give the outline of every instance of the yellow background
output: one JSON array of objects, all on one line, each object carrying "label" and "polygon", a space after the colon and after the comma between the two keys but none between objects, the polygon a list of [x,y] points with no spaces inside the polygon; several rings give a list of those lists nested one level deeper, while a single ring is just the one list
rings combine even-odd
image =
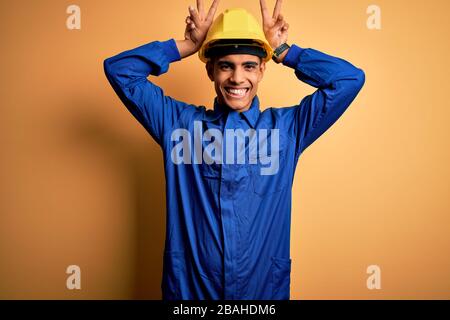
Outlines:
[{"label": "yellow background", "polygon": [[[103,74],[103,59],[154,40],[182,39],[187,6],[195,1],[156,1],[144,0],[122,1],[24,1],[0,0],[1,60],[1,90],[0,279],[0,298],[123,299],[144,298],[159,299],[165,224],[165,200],[162,156],[158,146],[119,101]],[[449,73],[449,0],[302,1],[285,0],[283,13],[290,24],[290,43],[317,49],[348,60],[366,72],[366,83],[361,93],[339,121],[303,154],[298,165],[293,192],[292,255],[293,261],[291,299],[371,299],[450,298],[450,247],[449,140],[450,136]],[[215,91],[196,55],[172,65],[169,72],[153,81],[162,87],[168,95],[187,102],[211,106]],[[296,104],[315,89],[296,79],[291,69],[270,63],[259,91],[262,107]],[[82,290],[67,291],[65,270],[71,264],[80,265]],[[382,30],[368,30],[366,7],[375,3],[382,8]],[[67,8],[71,3],[81,6],[82,30],[66,29]],[[219,12],[228,7],[244,6],[260,20],[259,1],[221,0]],[[366,269],[370,264],[381,267],[381,290],[368,290]]]}]

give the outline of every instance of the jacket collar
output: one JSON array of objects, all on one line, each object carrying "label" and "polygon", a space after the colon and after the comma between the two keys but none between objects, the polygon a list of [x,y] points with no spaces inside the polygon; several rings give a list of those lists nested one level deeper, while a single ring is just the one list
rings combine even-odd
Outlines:
[{"label": "jacket collar", "polygon": [[[256,124],[258,120],[260,113],[259,99],[258,96],[255,96],[250,107],[247,111],[241,113],[246,120],[247,120],[249,124],[252,128],[256,128]],[[206,120],[212,121],[217,119],[223,115],[233,111],[227,106],[219,103],[217,97],[214,100],[214,111],[212,117],[208,117]]]}]

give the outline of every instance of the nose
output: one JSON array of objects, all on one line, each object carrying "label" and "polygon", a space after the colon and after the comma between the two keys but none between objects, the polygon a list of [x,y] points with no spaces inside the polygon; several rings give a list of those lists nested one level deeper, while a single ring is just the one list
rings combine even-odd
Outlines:
[{"label": "nose", "polygon": [[230,82],[238,84],[240,84],[244,82],[244,74],[243,70],[240,69],[242,68],[236,68],[233,72],[230,78]]}]

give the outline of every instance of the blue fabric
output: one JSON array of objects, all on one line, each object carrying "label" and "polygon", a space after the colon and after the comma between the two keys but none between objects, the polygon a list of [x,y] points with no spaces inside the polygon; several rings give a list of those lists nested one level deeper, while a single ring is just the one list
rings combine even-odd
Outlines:
[{"label": "blue fabric", "polygon": [[[282,64],[293,69],[298,79],[318,89],[314,93],[303,98],[298,105],[280,108],[268,108],[261,112],[259,98],[255,97],[249,110],[241,114],[217,103],[215,98],[213,110],[179,101],[165,95],[162,89],[147,79],[149,75],[158,76],[168,71],[170,64],[181,59],[174,39],[163,42],[156,41],[104,60],[104,65],[106,76],[117,94],[128,109],[162,148],[165,166],[167,219],[163,269],[162,291],[164,300],[195,299],[289,299],[291,263],[290,253],[291,191],[296,164],[303,151],[326,131],[342,114],[354,99],[364,84],[365,76],[362,70],[343,60],[312,49],[304,49],[293,44]],[[170,155],[177,141],[172,141],[172,134],[175,129],[184,129],[194,137],[195,121],[200,121],[203,130],[216,129],[223,133],[226,129],[279,129],[279,171],[273,175],[261,175],[261,163],[208,164],[204,161],[200,164],[175,164]],[[208,142],[203,141],[201,146],[206,147]]]}]

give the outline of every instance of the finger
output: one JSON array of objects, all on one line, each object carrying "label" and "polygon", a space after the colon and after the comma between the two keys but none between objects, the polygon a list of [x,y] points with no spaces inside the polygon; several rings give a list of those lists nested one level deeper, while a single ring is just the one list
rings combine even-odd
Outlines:
[{"label": "finger", "polygon": [[196,25],[200,25],[200,19],[199,14],[196,10],[196,9],[191,6],[189,6],[189,10],[191,19]]},{"label": "finger", "polygon": [[283,28],[283,31],[287,31],[289,28],[289,24],[287,23],[283,26],[282,30]]},{"label": "finger", "polygon": [[203,16],[204,12],[204,5],[203,0],[197,0],[197,8],[200,15]]},{"label": "finger", "polygon": [[191,29],[195,28],[196,27],[195,23],[194,23],[191,21],[190,20],[187,24],[187,26]]},{"label": "finger", "polygon": [[278,25],[275,29],[277,30],[275,31],[281,31],[282,32],[285,25],[284,21],[279,27]]},{"label": "finger", "polygon": [[185,23],[186,21],[186,24],[190,26],[191,24],[195,24],[191,16],[189,16],[187,17]]},{"label": "finger", "polygon": [[214,0],[208,12],[208,14],[206,20],[211,21],[212,21],[214,17],[219,4],[219,0]]},{"label": "finger", "polygon": [[278,17],[278,18],[274,26],[276,28],[282,28],[285,23],[283,16],[280,14]]},{"label": "finger", "polygon": [[263,18],[263,21],[269,21],[270,17],[269,11],[265,0],[260,0],[261,13]]},{"label": "finger", "polygon": [[274,19],[278,18],[279,15],[281,11],[282,0],[277,0],[276,4],[274,9],[273,16]]}]

